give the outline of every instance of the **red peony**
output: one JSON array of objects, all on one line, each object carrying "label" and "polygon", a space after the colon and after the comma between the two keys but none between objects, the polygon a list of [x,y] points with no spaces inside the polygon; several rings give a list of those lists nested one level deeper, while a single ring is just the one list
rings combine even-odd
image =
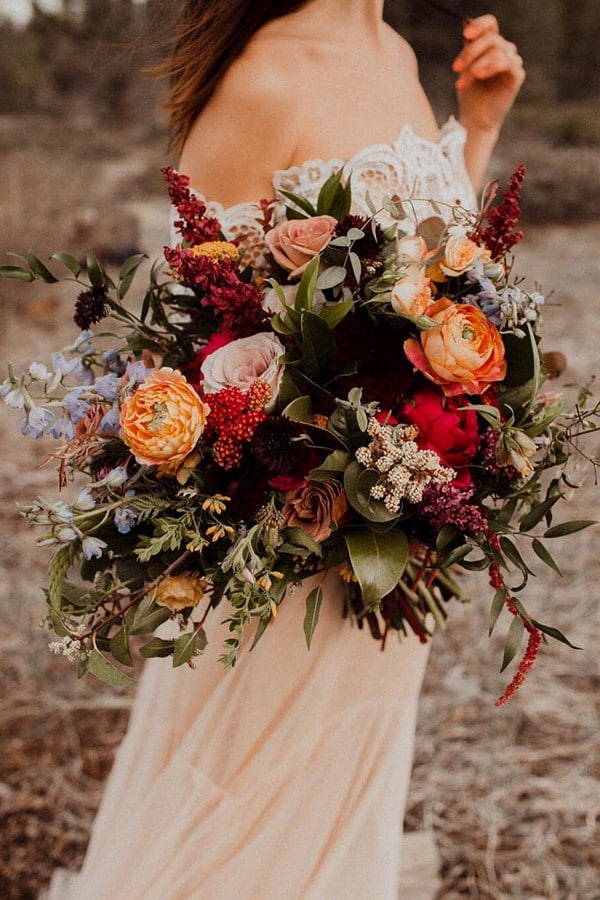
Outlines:
[{"label": "red peony", "polygon": [[472,481],[468,466],[476,454],[479,441],[477,415],[473,410],[459,409],[469,403],[466,397],[444,398],[442,394],[430,388],[424,388],[414,393],[412,403],[405,402],[398,411],[399,419],[414,424],[420,429],[417,443],[420,449],[431,449],[437,453],[444,464],[453,468],[459,473],[453,484],[468,485]]}]

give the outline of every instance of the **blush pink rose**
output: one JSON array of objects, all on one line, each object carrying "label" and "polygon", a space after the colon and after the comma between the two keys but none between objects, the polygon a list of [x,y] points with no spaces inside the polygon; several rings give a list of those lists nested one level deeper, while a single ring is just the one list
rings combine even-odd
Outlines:
[{"label": "blush pink rose", "polygon": [[285,221],[278,224],[266,234],[265,241],[268,248],[276,262],[284,269],[290,273],[289,278],[295,278],[300,277],[306,267],[315,256],[324,250],[333,237],[338,223],[336,219],[328,215],[323,215],[306,219]]},{"label": "blush pink rose", "polygon": [[245,393],[258,378],[271,388],[271,400],[265,408],[268,412],[274,408],[284,368],[279,363],[279,359],[285,352],[285,347],[273,333],[262,332],[251,336],[234,340],[212,352],[203,362],[200,370],[203,378],[203,394],[216,393],[228,387],[236,387]]}]

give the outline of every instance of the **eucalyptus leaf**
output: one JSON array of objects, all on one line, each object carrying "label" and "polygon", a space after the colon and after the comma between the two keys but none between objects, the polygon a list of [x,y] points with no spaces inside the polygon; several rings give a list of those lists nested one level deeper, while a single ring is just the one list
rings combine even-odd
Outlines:
[{"label": "eucalyptus leaf", "polygon": [[561,631],[553,627],[544,625],[538,621],[532,619],[532,624],[540,630],[544,634],[562,643],[575,650],[581,650],[582,648],[569,641]]},{"label": "eucalyptus leaf", "polygon": [[46,283],[57,283],[59,280],[31,250],[29,250],[26,255],[27,261],[32,271],[36,276],[38,278]]},{"label": "eucalyptus leaf", "polygon": [[516,655],[520,648],[525,630],[524,624],[520,616],[515,616],[510,626],[504,651],[502,663],[500,671],[503,672]]},{"label": "eucalyptus leaf", "polygon": [[506,598],[506,590],[502,587],[495,591],[490,610],[489,627],[489,636],[491,636],[493,632],[498,619],[505,606]]},{"label": "eucalyptus leaf", "polygon": [[146,658],[154,658],[156,657],[165,658],[173,655],[175,642],[174,639],[165,639],[157,637],[154,637],[140,648],[140,655]]},{"label": "eucalyptus leaf", "polygon": [[308,649],[310,649],[315,629],[318,623],[323,594],[322,588],[320,586],[313,589],[308,595],[306,599],[306,612],[303,625],[304,632]]},{"label": "eucalyptus leaf", "polygon": [[152,632],[170,617],[169,609],[155,605],[152,595],[146,595],[134,609],[132,617],[132,622],[129,626],[129,633],[132,635],[138,635],[147,634]]},{"label": "eucalyptus leaf", "polygon": [[310,423],[312,420],[312,405],[310,396],[300,396],[291,401],[282,411],[282,415],[294,421],[302,423]]},{"label": "eucalyptus leaf", "polygon": [[572,534],[596,524],[597,524],[597,520],[573,520],[553,526],[546,531],[543,536],[545,538],[552,538],[561,537]]},{"label": "eucalyptus leaf", "polygon": [[318,277],[316,283],[316,288],[323,291],[331,289],[343,283],[347,277],[347,272],[345,268],[341,266],[330,266],[325,268]]},{"label": "eucalyptus leaf", "polygon": [[333,474],[341,475],[352,461],[352,457],[346,451],[340,450],[336,450],[329,454],[321,464],[320,466],[310,471],[308,475],[308,480],[315,481],[325,481],[330,480]]},{"label": "eucalyptus leaf", "polygon": [[379,473],[373,469],[366,469],[354,460],[346,468],[344,472],[344,488],[348,501],[352,507],[366,519],[371,522],[380,523],[389,522],[398,518],[398,513],[390,512],[381,501],[372,498],[370,490],[381,481]]},{"label": "eucalyptus leaf", "polygon": [[173,667],[178,667],[186,663],[196,655],[204,650],[206,646],[206,635],[202,629],[198,632],[186,633],[180,636],[175,640],[173,656]]},{"label": "eucalyptus leaf", "polygon": [[77,278],[81,271],[81,267],[77,259],[70,254],[63,252],[56,252],[49,258],[56,260],[61,263]]},{"label": "eucalyptus leaf", "polygon": [[87,670],[100,680],[113,687],[121,687],[131,685],[135,683],[133,678],[120,670],[98,651],[93,648],[88,659]]},{"label": "eucalyptus leaf", "polygon": [[532,543],[532,549],[536,554],[545,564],[556,572],[560,577],[563,574],[558,565],[550,553],[541,541],[535,538]]},{"label": "eucalyptus leaf", "polygon": [[126,627],[124,626],[113,635],[110,641],[110,651],[117,661],[126,666],[133,666],[133,661],[129,646],[129,639]]}]

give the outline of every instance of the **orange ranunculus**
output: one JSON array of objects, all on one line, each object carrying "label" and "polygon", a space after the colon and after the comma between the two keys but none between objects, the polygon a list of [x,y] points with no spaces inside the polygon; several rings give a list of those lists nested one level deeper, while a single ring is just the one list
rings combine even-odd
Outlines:
[{"label": "orange ranunculus", "polygon": [[160,475],[175,475],[189,454],[193,451],[203,432],[210,409],[189,384],[181,373],[167,366],[153,372],[122,404],[120,413],[122,438],[140,464],[158,466]]},{"label": "orange ranunculus", "polygon": [[431,305],[425,313],[437,325],[420,333],[420,342],[414,338],[408,339],[404,345],[405,353],[414,366],[430,380],[440,386],[447,397],[462,393],[482,394],[492,382],[500,381],[506,376],[506,364],[504,347],[499,331],[477,307],[466,304],[457,304],[445,298]]},{"label": "orange ranunculus", "polygon": [[166,577],[154,589],[153,596],[157,605],[167,608],[173,612],[177,612],[189,607],[196,607],[204,597],[205,591],[205,584],[201,580],[198,575],[192,572],[185,572],[178,575]]}]

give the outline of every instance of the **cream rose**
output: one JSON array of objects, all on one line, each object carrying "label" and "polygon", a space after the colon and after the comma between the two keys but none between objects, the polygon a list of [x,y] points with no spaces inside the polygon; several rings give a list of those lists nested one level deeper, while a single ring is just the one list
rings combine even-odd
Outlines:
[{"label": "cream rose", "polygon": [[271,391],[271,400],[265,408],[268,412],[274,408],[283,373],[283,367],[279,363],[279,359],[285,352],[285,347],[274,334],[264,332],[235,340],[216,350],[205,359],[200,369],[203,379],[203,394],[216,393],[228,387],[236,387],[246,394],[254,381],[259,379],[268,385]]},{"label": "cream rose", "polygon": [[203,582],[195,573],[186,572],[178,575],[165,578],[157,585],[154,591],[154,599],[157,605],[164,607],[175,613],[189,607],[196,607],[202,600],[205,592]]},{"label": "cream rose", "polygon": [[490,258],[489,252],[486,247],[481,247],[469,238],[458,235],[449,238],[444,249],[444,255],[438,266],[446,276],[456,277],[463,274],[470,269],[477,258]]},{"label": "cream rose", "polygon": [[300,277],[309,262],[327,246],[333,237],[338,223],[336,219],[328,215],[323,215],[306,219],[285,221],[277,225],[265,235],[266,245],[276,262],[289,273],[290,278]]},{"label": "cream rose", "polygon": [[423,315],[432,302],[431,282],[422,267],[417,265],[413,265],[408,267],[404,275],[394,285],[391,296],[391,306],[398,315],[411,316],[419,316]]}]

